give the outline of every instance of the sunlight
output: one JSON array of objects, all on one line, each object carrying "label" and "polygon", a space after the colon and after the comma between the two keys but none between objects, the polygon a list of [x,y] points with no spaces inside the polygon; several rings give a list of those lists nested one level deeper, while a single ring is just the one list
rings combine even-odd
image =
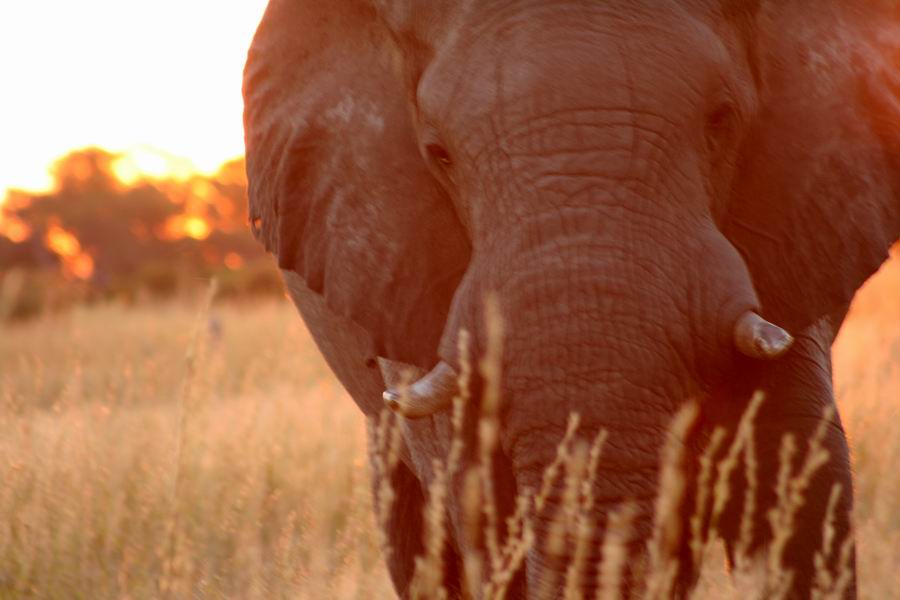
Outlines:
[{"label": "sunlight", "polygon": [[209,236],[211,229],[208,223],[200,217],[192,217],[185,218],[184,226],[184,230],[187,236],[196,239],[204,239]]},{"label": "sunlight", "polygon": [[48,228],[45,237],[45,241],[48,248],[62,258],[70,258],[78,255],[81,251],[80,243],[74,235],[55,223],[51,223]]},{"label": "sunlight", "polygon": [[194,163],[187,159],[175,156],[161,150],[145,145],[140,145],[125,150],[112,164],[112,172],[120,182],[128,186],[134,185],[138,181],[142,179],[178,179],[183,180],[200,171]]},{"label": "sunlight", "polygon": [[14,243],[19,243],[26,240],[31,236],[32,228],[26,223],[17,217],[0,212],[0,236],[4,237]]},{"label": "sunlight", "polygon": [[94,261],[92,256],[84,250],[76,236],[62,227],[56,222],[52,220],[48,225],[44,240],[47,248],[57,255],[62,262],[63,272],[68,275],[83,280],[89,279],[94,274]]},{"label": "sunlight", "polygon": [[92,257],[88,253],[83,253],[73,258],[66,266],[69,272],[78,279],[86,280],[90,278],[94,271],[94,262]]},{"label": "sunlight", "polygon": [[207,238],[212,232],[212,227],[203,217],[195,215],[182,215],[171,216],[165,223],[162,231],[158,234],[161,239],[168,240],[174,240],[186,238],[191,238],[197,240],[202,240]]},{"label": "sunlight", "polygon": [[132,160],[118,165],[116,175],[125,183],[145,176],[158,177],[172,173],[173,162],[164,163],[148,149],[163,148],[172,157],[182,157],[179,169],[210,174],[224,161],[243,154],[241,79],[247,48],[266,4],[265,0],[224,3],[211,0],[140,2],[133,0],[86,0],[71,3],[42,0],[0,3],[0,54],[7,58],[0,62],[0,77],[4,90],[0,120],[0,203],[10,187],[47,192],[53,183],[48,168],[55,159],[78,147],[97,146],[130,155],[133,148],[143,149]]}]

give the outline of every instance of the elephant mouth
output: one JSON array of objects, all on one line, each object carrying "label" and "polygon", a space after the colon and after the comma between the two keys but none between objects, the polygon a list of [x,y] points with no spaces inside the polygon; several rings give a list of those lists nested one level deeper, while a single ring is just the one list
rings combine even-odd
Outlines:
[{"label": "elephant mouth", "polygon": [[[390,388],[383,392],[383,401],[390,410],[408,419],[418,419],[427,417],[446,409],[451,406],[454,398],[460,394],[457,371],[449,364],[441,359],[432,370],[411,384],[407,389]],[[734,324],[732,338],[735,349],[745,356],[760,360],[775,360],[784,355],[792,346],[794,339],[787,331],[761,317],[757,312],[750,310],[742,314]]]}]

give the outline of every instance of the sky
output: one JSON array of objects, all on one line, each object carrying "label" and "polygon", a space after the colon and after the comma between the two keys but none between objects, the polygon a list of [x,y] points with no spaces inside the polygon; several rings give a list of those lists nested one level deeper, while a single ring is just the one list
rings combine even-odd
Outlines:
[{"label": "sky", "polygon": [[265,0],[6,0],[0,1],[0,201],[10,187],[42,192],[51,184],[48,168],[53,161],[71,150],[91,146],[130,154],[131,168],[157,175],[189,171],[212,172],[223,162],[243,154],[241,76],[247,49],[266,4]]}]

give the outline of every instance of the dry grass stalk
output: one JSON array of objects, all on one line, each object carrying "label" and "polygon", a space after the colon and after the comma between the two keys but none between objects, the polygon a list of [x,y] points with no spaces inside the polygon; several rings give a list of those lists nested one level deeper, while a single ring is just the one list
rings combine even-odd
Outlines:
[{"label": "dry grass stalk", "polygon": [[287,521],[279,533],[278,540],[275,552],[275,561],[280,572],[280,577],[285,581],[294,581],[296,572],[292,560],[295,552],[298,515],[296,511],[288,512]]},{"label": "dry grass stalk", "polygon": [[499,423],[500,391],[502,383],[503,322],[498,301],[495,296],[489,295],[485,303],[487,340],[486,353],[481,362],[480,367],[484,382],[484,393],[478,426],[479,450],[479,469],[481,477],[483,508],[486,524],[484,535],[491,571],[496,572],[502,568],[502,560],[500,554],[499,533],[496,498],[493,482],[492,468],[493,456],[498,444],[499,436]]},{"label": "dry grass stalk", "polygon": [[[837,576],[833,581],[832,586],[821,591],[821,598],[824,600],[840,600],[846,597],[846,593],[852,584],[855,577],[852,565],[855,541],[853,535],[848,535],[842,542],[836,565],[837,569]],[[892,589],[896,592],[896,586]]]},{"label": "dry grass stalk", "polygon": [[425,555],[416,559],[416,565],[410,593],[413,598],[447,598],[448,592],[443,585],[443,549],[446,542],[447,525],[446,520],[447,497],[451,483],[459,468],[464,446],[463,433],[464,412],[470,396],[471,362],[469,358],[469,333],[463,329],[459,334],[458,347],[461,366],[458,381],[459,394],[453,399],[453,410],[451,418],[452,434],[448,455],[445,463],[435,460],[432,467],[434,478],[430,485],[424,517],[425,530],[424,535]]},{"label": "dry grass stalk", "polygon": [[699,461],[699,468],[695,509],[690,518],[689,524],[690,530],[690,546],[694,564],[700,566],[703,562],[707,546],[706,515],[709,507],[710,495],[714,470],[714,459],[726,437],[726,432],[721,428],[717,428],[711,437],[709,444],[704,450]]},{"label": "dry grass stalk", "polygon": [[[550,465],[543,471],[541,487],[535,499],[532,513],[529,518],[533,521],[542,517],[545,510],[548,506],[548,501],[561,471],[568,471],[573,455],[574,437],[580,422],[580,416],[576,413],[570,413],[567,424],[567,428],[560,443],[557,447],[556,455]],[[545,598],[554,593],[555,579],[555,573],[550,572],[541,581],[541,588],[537,592],[537,598]],[[552,533],[555,523],[560,517],[559,513],[553,517],[550,527],[551,533],[547,538],[552,539]],[[560,509],[565,509],[565,503]]]},{"label": "dry grass stalk", "polygon": [[836,581],[829,568],[829,562],[834,559],[835,523],[835,515],[837,504],[840,499],[843,487],[837,482],[832,487],[826,509],[822,530],[822,546],[816,553],[814,560],[816,579],[813,591],[813,600],[823,600],[829,597],[830,593],[834,588]]},{"label": "dry grass stalk", "polygon": [[[375,514],[378,525],[379,544],[387,560],[393,551],[386,534],[390,520],[390,514],[391,508],[396,498],[396,494],[391,484],[391,475],[399,459],[402,440],[399,422],[395,414],[385,408],[380,414],[377,422],[369,422],[369,443],[371,450],[371,465],[373,476],[378,482],[375,492]],[[401,387],[401,393],[408,393],[408,377]]]},{"label": "dry grass stalk", "polygon": [[[791,481],[791,465],[796,452],[796,443],[792,435],[786,434],[782,440],[779,455],[779,470],[776,487],[776,492],[778,499],[778,505],[769,512],[768,516],[773,534],[779,536],[782,549],[786,545],[788,532],[781,531],[781,526],[787,524],[788,520],[784,512],[790,501],[788,489]],[[776,553],[773,542],[770,547],[767,556],[765,574],[765,588],[769,597],[782,598],[789,592],[793,573],[784,568],[781,551]]]},{"label": "dry grass stalk", "polygon": [[557,451],[554,460],[543,472],[541,487],[536,496],[534,502],[534,511],[539,514],[543,512],[550,494],[553,486],[558,477],[559,471],[570,458],[572,441],[577,430],[580,424],[580,415],[577,413],[570,413],[567,423],[567,427],[562,439],[557,447]]},{"label": "dry grass stalk", "polygon": [[[575,521],[575,550],[573,559],[570,564],[566,576],[564,590],[564,598],[575,600],[581,597],[581,591],[590,551],[595,521],[593,510],[594,506],[594,489],[596,482],[597,472],[603,445],[608,437],[606,430],[601,430],[595,437],[591,445],[586,468],[586,477],[581,477],[580,492],[580,500]],[[572,469],[573,476],[577,469]],[[581,461],[576,460],[575,464]]]},{"label": "dry grass stalk", "polygon": [[791,475],[793,458],[796,453],[796,443],[792,435],[786,435],[782,443],[779,475],[776,490],[778,500],[776,506],[770,510],[767,516],[773,533],[773,539],[769,550],[767,562],[767,575],[769,579],[766,585],[772,598],[787,598],[794,573],[784,567],[784,553],[788,543],[795,532],[794,525],[796,515],[805,502],[805,493],[816,472],[828,462],[829,454],[823,444],[825,434],[834,415],[834,407],[828,406],[810,440],[808,450],[796,476]]},{"label": "dry grass stalk", "polygon": [[747,434],[744,440],[744,460],[745,470],[744,474],[746,483],[739,534],[735,550],[736,560],[739,562],[748,558],[753,544],[756,513],[756,498],[759,487],[758,474],[758,462],[756,456],[756,446],[753,428],[753,421],[748,421]]},{"label": "dry grass stalk", "polygon": [[710,521],[710,539],[717,533],[719,520],[730,497],[731,490],[729,485],[732,473],[737,466],[740,455],[753,434],[753,423],[765,396],[762,391],[757,391],[753,396],[739,423],[735,436],[725,457],[720,461],[713,496],[713,508]]},{"label": "dry grass stalk", "polygon": [[502,559],[502,568],[493,574],[491,583],[492,597],[499,600],[506,597],[507,589],[515,574],[521,566],[528,552],[534,544],[534,534],[532,524],[528,517],[532,504],[532,497],[529,491],[525,490],[516,497],[516,512],[508,519],[507,528],[507,539],[501,551]]},{"label": "dry grass stalk", "polygon": [[653,533],[649,547],[649,576],[647,582],[646,597],[650,599],[663,599],[672,597],[679,567],[677,555],[681,536],[681,509],[686,490],[685,469],[686,452],[685,443],[690,429],[696,420],[699,410],[695,403],[689,403],[680,409],[673,420],[662,454],[662,462],[660,470],[660,482],[656,505]]},{"label": "dry grass stalk", "polygon": [[464,540],[462,540],[463,564],[467,586],[471,590],[479,590],[483,582],[490,572],[485,572],[484,558],[479,549],[481,531],[482,500],[481,471],[476,468],[470,468],[463,471],[461,499],[463,517]]},{"label": "dry grass stalk", "polygon": [[[567,462],[563,482],[562,502],[550,524],[545,545],[545,553],[554,564],[566,565],[562,560],[568,554],[567,549],[572,547],[572,541],[577,546],[583,535],[589,535],[587,523],[582,522],[579,497],[582,481],[586,476],[588,457],[588,448],[584,442],[577,440],[571,454],[571,459]],[[570,600],[580,592],[577,586],[581,573],[575,571],[582,566],[576,565],[574,557],[568,561],[568,566],[562,585],[565,599]],[[555,572],[553,577],[545,577],[543,581],[548,585],[555,585]]]},{"label": "dry grass stalk", "polygon": [[458,379],[459,395],[454,398],[451,421],[452,431],[451,447],[447,461],[447,471],[451,476],[455,474],[459,468],[464,446],[463,429],[466,408],[471,398],[471,392],[470,388],[472,371],[470,354],[470,333],[464,329],[459,332],[458,349],[460,360],[460,371]]},{"label": "dry grass stalk", "polygon": [[448,472],[437,458],[433,463],[434,478],[429,487],[429,492],[424,517],[425,533],[424,537],[425,553],[423,557],[417,557],[414,577],[411,587],[411,597],[415,599],[432,599],[443,600],[449,596],[443,585],[444,566],[443,561],[443,550],[446,539],[446,525],[445,521]]},{"label": "dry grass stalk", "polygon": [[608,520],[601,551],[601,561],[597,574],[597,582],[596,587],[598,600],[619,600],[622,596],[625,570],[630,556],[629,548],[631,543],[633,523],[638,514],[638,506],[633,502],[626,502],[611,513]]},{"label": "dry grass stalk", "polygon": [[180,492],[184,485],[184,474],[183,459],[188,433],[188,411],[194,387],[197,383],[199,366],[205,355],[206,341],[205,333],[212,303],[218,290],[217,280],[212,279],[209,285],[200,309],[185,359],[186,371],[183,382],[182,391],[178,398],[178,411],[175,429],[177,433],[172,466],[169,518],[166,525],[168,532],[167,550],[163,558],[164,566],[159,583],[159,592],[163,598],[177,597],[185,592],[178,587],[179,578],[187,575],[181,567],[183,547],[180,513],[178,509]]}]

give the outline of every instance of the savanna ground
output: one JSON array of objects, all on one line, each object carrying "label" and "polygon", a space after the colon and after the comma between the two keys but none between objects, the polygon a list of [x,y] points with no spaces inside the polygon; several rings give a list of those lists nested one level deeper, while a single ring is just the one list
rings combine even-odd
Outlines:
[{"label": "savanna ground", "polygon": [[[199,300],[130,307],[111,305],[82,308],[0,328],[0,598],[241,598],[392,598],[393,594],[381,557],[372,509],[363,418],[328,371],[288,301],[216,305],[204,316]],[[836,382],[843,418],[851,440],[857,489],[856,514],[862,598],[900,598],[900,304],[900,265],[895,264],[860,297],[835,347]],[[707,571],[699,598],[746,597],[746,590],[726,576],[718,561]]]}]

